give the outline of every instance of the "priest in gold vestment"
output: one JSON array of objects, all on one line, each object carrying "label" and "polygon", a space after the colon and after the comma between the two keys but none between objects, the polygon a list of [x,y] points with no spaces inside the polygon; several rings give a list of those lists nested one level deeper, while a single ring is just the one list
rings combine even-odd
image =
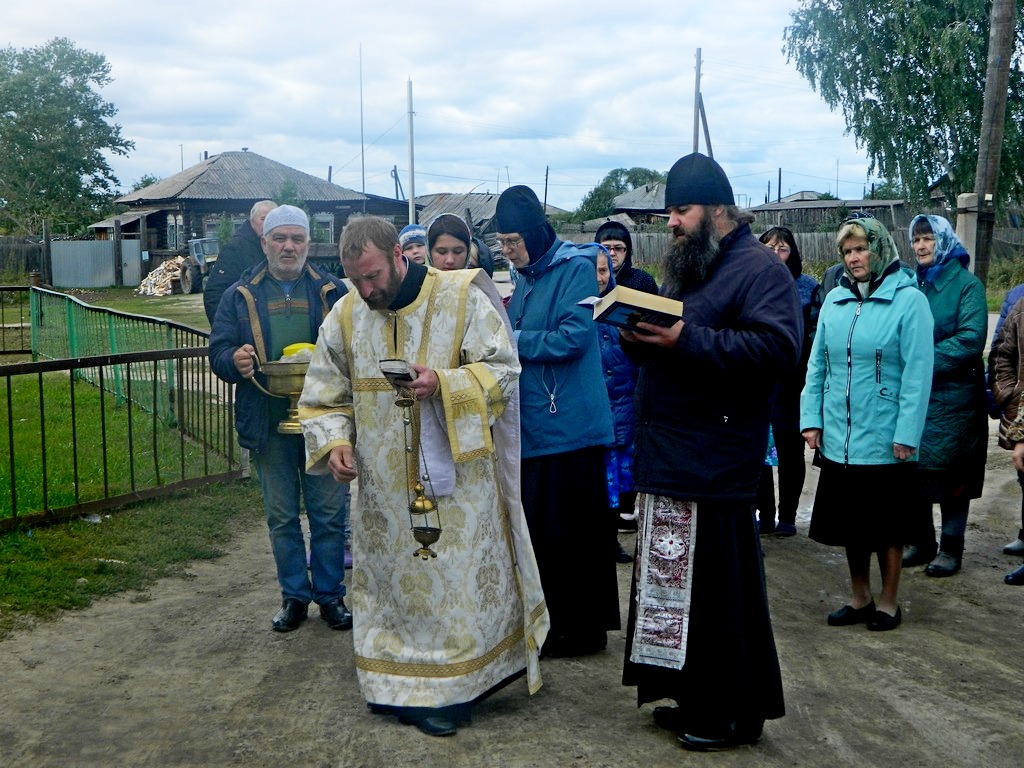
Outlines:
[{"label": "priest in gold vestment", "polygon": [[[448,735],[469,718],[471,704],[525,673],[531,694],[541,686],[538,653],[550,624],[519,495],[519,422],[517,384],[520,368],[508,321],[493,283],[480,269],[445,273],[405,260],[398,246],[397,232],[389,222],[369,215],[348,223],[341,238],[341,261],[356,290],[340,300],[322,325],[299,404],[310,473],[330,473],[340,482],[356,481],[358,500],[352,512],[352,547],[355,564],[350,592],[357,675],[372,712],[395,715],[431,735]],[[417,556],[409,511],[417,483],[436,501],[441,533],[433,548],[437,558]],[[381,359],[408,360],[417,377],[408,386],[416,401],[409,410],[395,406],[395,387],[380,373]]]}]

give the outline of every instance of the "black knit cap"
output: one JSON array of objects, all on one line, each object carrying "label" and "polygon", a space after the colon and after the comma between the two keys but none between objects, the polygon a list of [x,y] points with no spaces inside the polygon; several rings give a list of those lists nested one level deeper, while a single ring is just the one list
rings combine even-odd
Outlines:
[{"label": "black knit cap", "polygon": [[497,231],[501,233],[524,233],[546,223],[546,217],[540,202],[533,190],[523,185],[517,185],[507,189],[500,195],[496,205],[495,216]]},{"label": "black knit cap", "polygon": [[711,158],[699,153],[693,153],[678,160],[669,171],[665,191],[665,207],[696,205],[734,205],[735,201],[732,188],[725,173],[719,164]]}]

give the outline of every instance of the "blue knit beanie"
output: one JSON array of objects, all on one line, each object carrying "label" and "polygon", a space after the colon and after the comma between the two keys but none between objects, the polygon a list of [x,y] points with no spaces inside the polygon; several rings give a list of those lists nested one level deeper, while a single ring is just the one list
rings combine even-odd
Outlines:
[{"label": "blue knit beanie", "polygon": [[400,231],[399,236],[399,244],[402,251],[409,245],[417,244],[426,245],[427,235],[426,229],[422,226],[418,224],[409,224]]}]

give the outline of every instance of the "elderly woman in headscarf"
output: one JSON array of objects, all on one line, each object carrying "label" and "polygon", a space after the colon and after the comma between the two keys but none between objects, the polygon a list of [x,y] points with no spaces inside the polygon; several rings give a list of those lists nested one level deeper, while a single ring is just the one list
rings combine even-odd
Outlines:
[{"label": "elderly woman in headscarf", "polygon": [[[904,549],[903,568],[927,563],[926,576],[948,577],[960,571],[970,500],[980,497],[983,488],[988,436],[983,356],[988,324],[985,286],[968,270],[970,257],[945,218],[921,214],[912,220],[908,232],[917,263],[918,284],[928,301],[934,321],[934,368],[928,411],[919,457],[921,495],[916,505],[914,536]],[[941,505],[941,543],[936,546],[932,509],[934,503]]]},{"label": "elderly woman in headscarf", "polygon": [[[845,267],[838,285],[825,297],[809,359],[806,381],[801,397],[801,430],[821,469],[808,536],[822,544],[845,547],[851,583],[851,600],[827,617],[830,626],[866,625],[873,632],[896,629],[903,617],[897,600],[903,545],[908,539],[912,507],[918,496],[917,455],[926,418],[933,360],[933,323],[927,300],[917,288],[913,274],[901,266],[895,244],[886,229],[874,218],[847,222],[838,232],[836,242]],[[877,606],[870,585],[871,553],[877,557],[883,584]]]}]

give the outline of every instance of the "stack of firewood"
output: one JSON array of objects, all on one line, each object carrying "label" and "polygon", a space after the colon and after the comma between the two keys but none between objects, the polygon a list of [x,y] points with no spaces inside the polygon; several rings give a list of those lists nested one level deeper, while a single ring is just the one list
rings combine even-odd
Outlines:
[{"label": "stack of firewood", "polygon": [[172,258],[160,264],[143,279],[135,293],[141,295],[163,296],[181,292],[180,283],[180,275],[181,267],[188,257],[182,256]]}]

